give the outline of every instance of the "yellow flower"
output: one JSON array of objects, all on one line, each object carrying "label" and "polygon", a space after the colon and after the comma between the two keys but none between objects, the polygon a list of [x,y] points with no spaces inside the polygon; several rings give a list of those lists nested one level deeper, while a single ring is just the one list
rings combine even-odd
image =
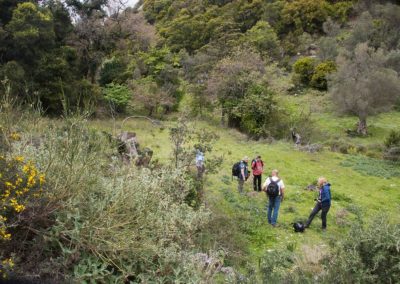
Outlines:
[{"label": "yellow flower", "polygon": [[16,186],[20,185],[23,181],[23,179],[19,177],[18,177],[15,183],[15,187]]},{"label": "yellow flower", "polygon": [[32,176],[32,175],[28,177],[27,187],[33,187],[36,183],[35,176]]},{"label": "yellow flower", "polygon": [[6,189],[3,195],[2,195],[4,199],[8,198],[10,194],[11,193],[9,189]]},{"label": "yellow flower", "polygon": [[26,207],[23,205],[15,205],[14,208],[15,211],[19,213],[23,211],[23,209],[24,211]]},{"label": "yellow flower", "polygon": [[23,162],[24,161],[24,157],[22,156],[16,156],[14,159],[18,162]]},{"label": "yellow flower", "polygon": [[18,141],[22,138],[21,137],[18,133],[14,132],[12,133],[11,133],[9,137],[13,140]]},{"label": "yellow flower", "polygon": [[45,176],[46,175],[42,174],[39,176],[39,181],[41,187],[45,182]]},{"label": "yellow flower", "polygon": [[10,258],[8,259],[4,259],[2,262],[2,266],[4,267],[13,268],[15,264],[14,263],[12,259]]},{"label": "yellow flower", "polygon": [[10,240],[11,238],[11,234],[7,233],[5,229],[6,228],[0,228],[0,239],[6,240]]},{"label": "yellow flower", "polygon": [[29,165],[24,165],[23,168],[23,172],[27,174],[30,170],[30,169]]}]

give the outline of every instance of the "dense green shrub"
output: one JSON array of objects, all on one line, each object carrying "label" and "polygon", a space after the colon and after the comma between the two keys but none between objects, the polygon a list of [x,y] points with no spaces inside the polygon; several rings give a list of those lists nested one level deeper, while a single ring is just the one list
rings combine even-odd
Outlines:
[{"label": "dense green shrub", "polygon": [[281,281],[285,276],[286,269],[290,268],[294,265],[295,261],[295,255],[292,251],[285,249],[279,249],[275,250],[268,251],[264,257],[261,262],[261,271],[263,278],[264,283],[275,283]]},{"label": "dense green shrub", "polygon": [[330,283],[396,283],[400,277],[400,249],[398,243],[400,236],[400,223],[393,224],[389,221],[387,216],[380,216],[373,221],[369,226],[365,227],[360,224],[354,225],[346,238],[343,238],[329,258],[326,263],[326,274],[323,282]]},{"label": "dense green shrub", "polygon": [[313,74],[311,78],[310,85],[315,88],[322,90],[327,90],[327,77],[328,75],[336,70],[336,66],[334,62],[332,61],[327,61],[319,63],[316,67]]},{"label": "dense green shrub", "polygon": [[253,47],[265,58],[277,58],[280,53],[279,40],[276,33],[269,23],[265,21],[260,21],[244,34],[243,41],[250,44]]},{"label": "dense green shrub", "polygon": [[392,148],[390,147],[400,146],[400,131],[392,130],[391,131],[386,139],[385,138],[384,144],[386,148]]},{"label": "dense green shrub", "polygon": [[240,118],[240,128],[254,138],[258,138],[271,136],[273,134],[269,129],[277,111],[277,105],[273,98],[273,93],[264,86],[255,84],[250,86],[246,92],[245,96],[242,101],[236,109],[234,113]]},{"label": "dense green shrub", "polygon": [[124,82],[127,78],[126,79],[125,72],[127,67],[126,65],[120,58],[112,57],[112,58],[104,61],[101,67],[99,74],[100,78],[99,79],[99,85],[104,86],[110,83],[124,83]]},{"label": "dense green shrub", "polygon": [[124,112],[132,96],[131,90],[126,86],[112,83],[106,85],[103,89],[104,99],[108,102],[109,102],[113,109],[118,112]]},{"label": "dense green shrub", "polygon": [[400,161],[400,131],[398,131],[392,130],[389,134],[389,135],[385,140],[384,142],[385,148],[383,155],[384,159],[390,160],[393,161]]},{"label": "dense green shrub", "polygon": [[293,1],[283,1],[286,2],[282,11],[282,21],[286,27],[286,29],[298,30],[299,33],[303,32],[314,33],[322,31],[322,25],[326,20],[330,13],[330,6],[328,2],[324,0],[297,0]]},{"label": "dense green shrub", "polygon": [[337,1],[337,3],[333,4],[331,9],[332,13],[331,11],[332,18],[341,23],[345,23],[348,19],[350,15],[353,11],[353,5],[352,1]]},{"label": "dense green shrub", "polygon": [[[322,252],[320,248],[303,248],[303,254],[311,254],[309,255],[301,255],[298,251],[294,252],[290,244],[285,248],[279,247],[268,251],[261,261],[260,268],[264,283],[314,283],[317,281],[319,283],[396,283],[400,276],[400,269],[399,265],[400,257],[400,249],[398,245],[398,241],[400,237],[400,223],[391,223],[386,215],[377,216],[369,225],[365,226],[359,221],[353,224],[350,231],[345,238],[336,243],[331,253]],[[359,208],[354,208],[355,215],[359,215]]]},{"label": "dense green shrub", "polygon": [[302,57],[295,62],[293,66],[294,71],[297,76],[298,76],[300,83],[306,86],[308,86],[309,85],[311,80],[314,73],[314,69],[316,64],[316,59],[315,59],[311,57]]}]

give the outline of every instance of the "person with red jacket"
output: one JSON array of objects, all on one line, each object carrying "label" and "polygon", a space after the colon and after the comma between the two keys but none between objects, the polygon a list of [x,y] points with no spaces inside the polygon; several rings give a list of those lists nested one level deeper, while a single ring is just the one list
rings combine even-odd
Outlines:
[{"label": "person with red jacket", "polygon": [[254,191],[261,191],[261,188],[262,176],[264,164],[262,160],[260,155],[258,155],[252,162],[251,166],[253,173],[253,187]]}]

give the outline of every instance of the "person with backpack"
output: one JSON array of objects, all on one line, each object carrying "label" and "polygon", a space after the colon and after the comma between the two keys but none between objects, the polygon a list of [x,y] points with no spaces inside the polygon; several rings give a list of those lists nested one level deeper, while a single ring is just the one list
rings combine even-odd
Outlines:
[{"label": "person with backpack", "polygon": [[204,154],[200,149],[197,149],[196,152],[196,160],[197,176],[198,179],[201,179],[205,170],[204,159],[205,161]]},{"label": "person with backpack", "polygon": [[240,194],[243,194],[244,192],[244,184],[246,180],[247,180],[249,175],[248,166],[248,158],[246,155],[240,162],[235,164],[233,168],[233,175],[238,177],[238,190]]},{"label": "person with backpack", "polygon": [[317,199],[316,198],[316,203],[305,225],[305,228],[308,228],[310,226],[313,219],[318,212],[321,211],[322,227],[323,230],[326,230],[327,224],[327,214],[330,208],[331,204],[331,198],[330,183],[328,183],[327,179],[321,176],[318,180],[319,195]]},{"label": "person with backpack", "polygon": [[262,176],[264,164],[262,160],[260,155],[258,155],[252,162],[251,166],[253,173],[253,187],[254,191],[261,191]]},{"label": "person with backpack", "polygon": [[268,223],[275,227],[276,226],[280,205],[284,198],[284,191],[285,187],[283,182],[281,178],[280,178],[278,174],[278,170],[274,169],[271,173],[271,176],[267,178],[263,186],[263,189],[267,194],[269,201],[267,208],[268,208],[267,216],[268,218]]}]

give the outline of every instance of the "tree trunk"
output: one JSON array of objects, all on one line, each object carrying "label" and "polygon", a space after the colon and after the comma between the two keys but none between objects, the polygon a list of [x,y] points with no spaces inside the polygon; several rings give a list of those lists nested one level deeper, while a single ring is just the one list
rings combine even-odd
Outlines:
[{"label": "tree trunk", "polygon": [[359,121],[357,127],[357,133],[361,135],[366,136],[367,134],[367,125],[366,118],[359,118]]}]

